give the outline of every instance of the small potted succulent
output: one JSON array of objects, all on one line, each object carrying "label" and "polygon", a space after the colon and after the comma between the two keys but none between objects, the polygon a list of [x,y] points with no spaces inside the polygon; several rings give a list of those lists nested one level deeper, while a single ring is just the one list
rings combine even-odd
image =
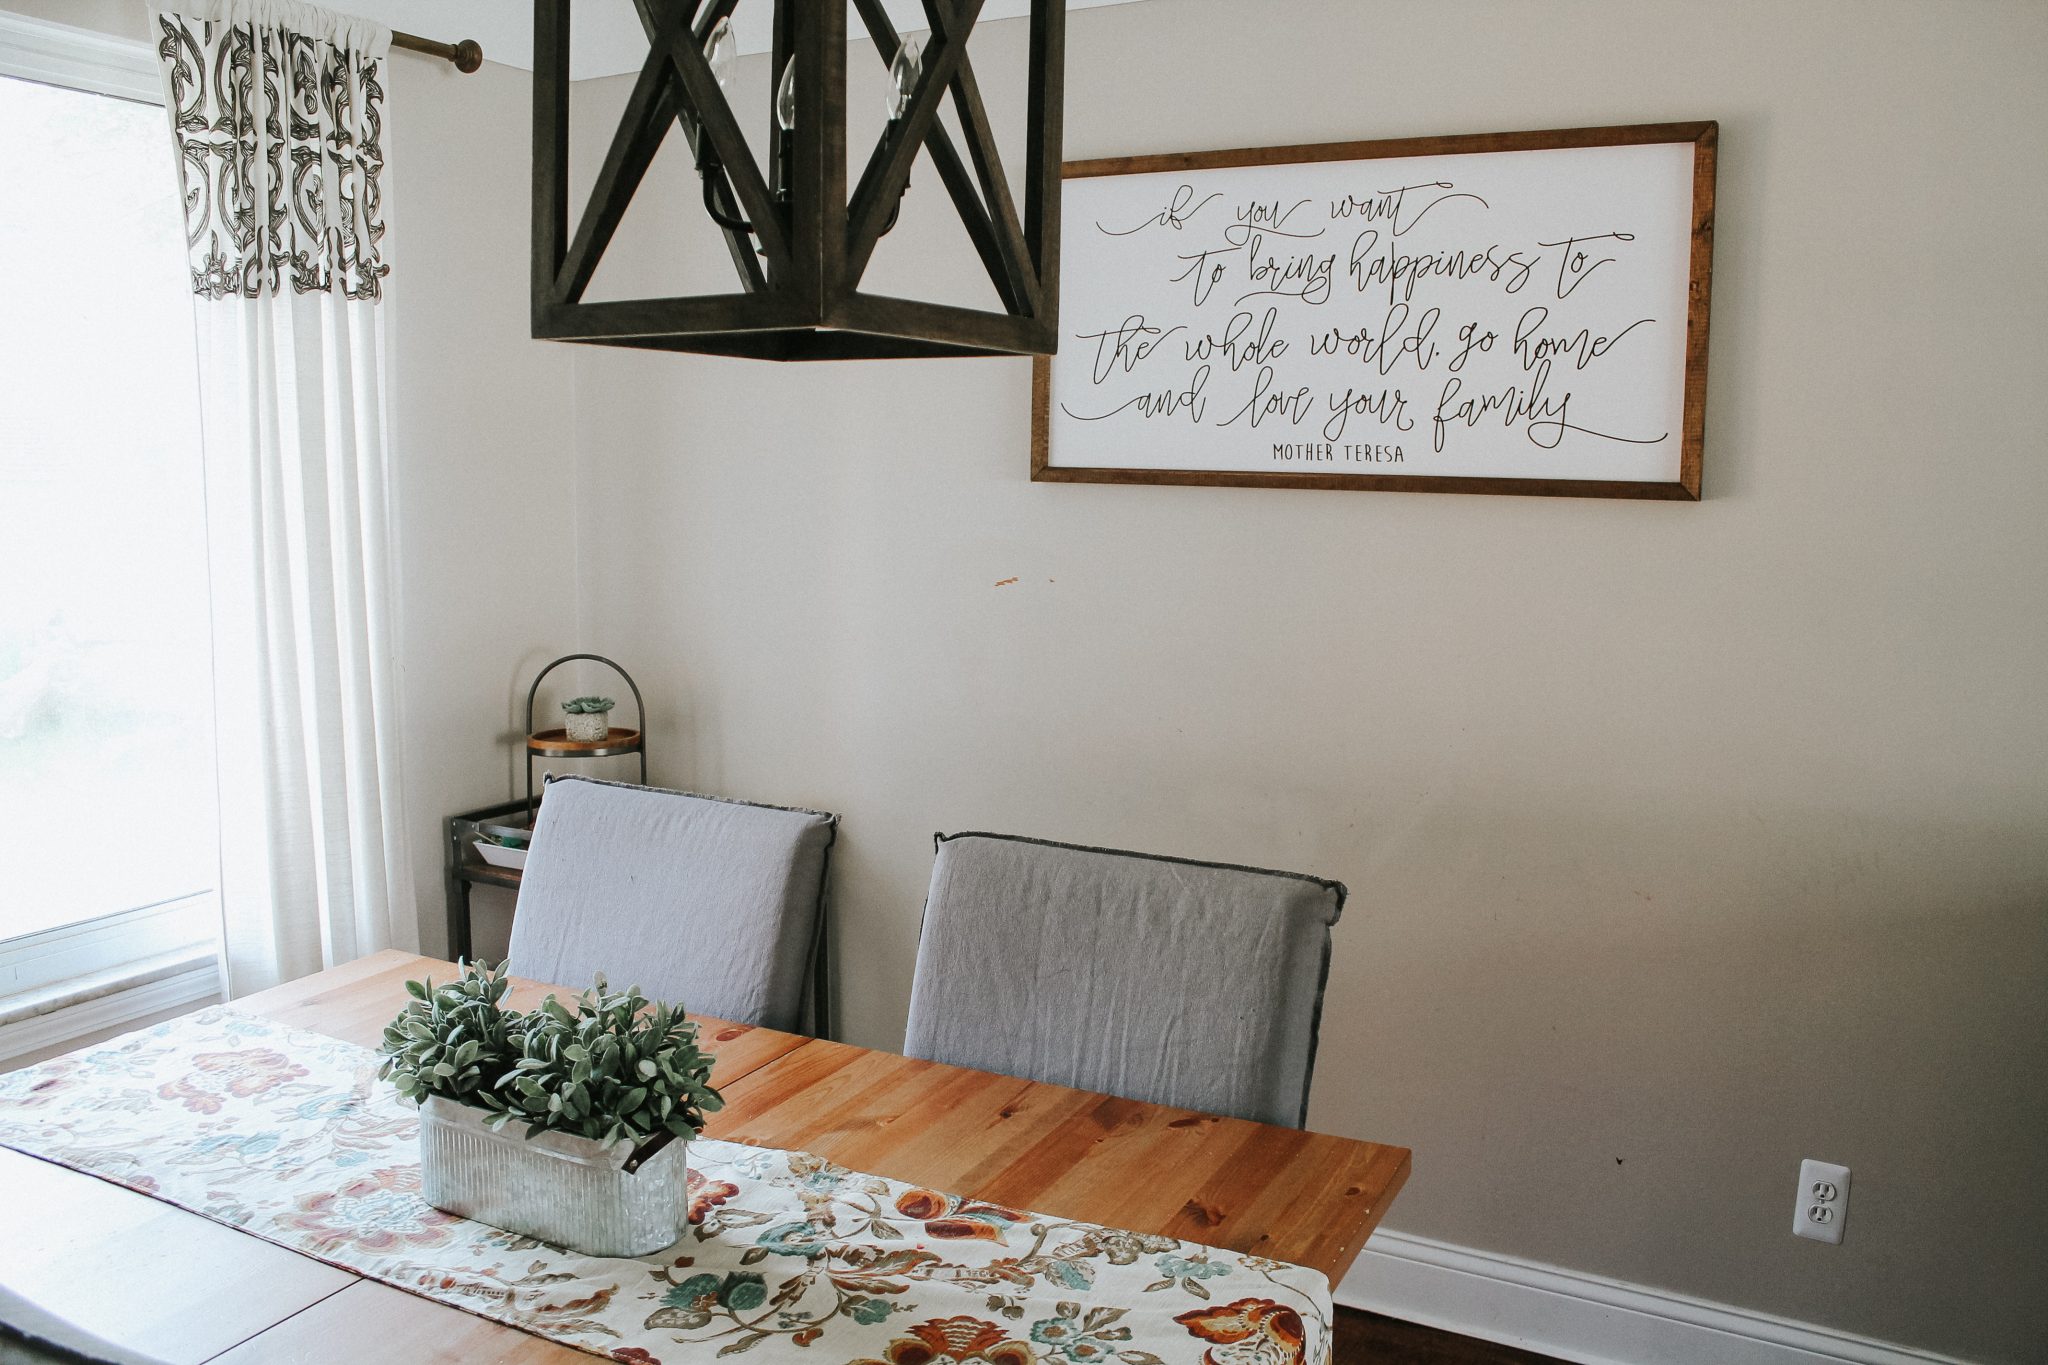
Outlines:
[{"label": "small potted succulent", "polygon": [[575,742],[594,743],[603,741],[609,733],[608,713],[617,705],[612,697],[582,696],[563,702],[562,706],[566,719],[566,734],[568,739]]},{"label": "small potted succulent", "polygon": [[380,1075],[421,1106],[422,1194],[437,1208],[592,1256],[637,1256],[667,1247],[679,1237],[687,1219],[687,1145],[724,1101],[709,1082],[713,1058],[698,1046],[696,1025],[675,1006],[650,1002],[636,989],[610,993],[602,977],[570,1007],[550,995],[531,1013],[508,1009],[502,1003],[510,984],[502,968],[471,962],[460,979],[437,987],[430,980],[405,983],[413,1001],[385,1028]]}]

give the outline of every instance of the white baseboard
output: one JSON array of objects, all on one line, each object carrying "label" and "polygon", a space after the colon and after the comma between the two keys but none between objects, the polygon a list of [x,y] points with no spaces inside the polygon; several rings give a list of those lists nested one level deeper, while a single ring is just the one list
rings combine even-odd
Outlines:
[{"label": "white baseboard", "polygon": [[1964,1365],[1955,1359],[1759,1313],[1381,1229],[1334,1293],[1339,1304],[1589,1365],[1818,1365],[1822,1362],[1848,1362],[1854,1365]]}]

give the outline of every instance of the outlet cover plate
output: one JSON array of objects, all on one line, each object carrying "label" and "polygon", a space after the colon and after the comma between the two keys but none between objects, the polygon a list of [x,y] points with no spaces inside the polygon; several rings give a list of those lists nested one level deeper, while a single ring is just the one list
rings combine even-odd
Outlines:
[{"label": "outlet cover plate", "polygon": [[1837,1245],[1843,1240],[1848,1210],[1851,1173],[1849,1167],[1812,1160],[1803,1160],[1801,1166],[1793,1232],[1798,1236]]}]

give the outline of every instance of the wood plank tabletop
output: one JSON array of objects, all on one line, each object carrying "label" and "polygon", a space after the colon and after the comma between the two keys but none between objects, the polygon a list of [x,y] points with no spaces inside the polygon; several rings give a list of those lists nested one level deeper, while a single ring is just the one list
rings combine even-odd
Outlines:
[{"label": "wood plank tabletop", "polygon": [[100,1179],[0,1148],[0,1285],[61,1318],[85,1327],[106,1342],[172,1365],[198,1365],[356,1281],[356,1275]]},{"label": "wood plank tabletop", "polygon": [[[1411,1156],[1405,1149],[1152,1105],[711,1019],[698,1020],[727,1107],[711,1117],[709,1136],[817,1153],[855,1169],[1060,1216],[1166,1234],[1315,1267],[1338,1280],[1407,1178]],[[0,1180],[33,1196],[0,1211],[0,1280],[116,1342],[150,1350],[165,1360],[250,1365],[385,1360],[571,1365],[588,1355],[356,1276],[126,1190],[9,1152],[0,1152]],[[234,1008],[373,1048],[406,999],[405,980],[456,975],[453,963],[397,952],[385,952],[236,1001]],[[140,1306],[125,1277],[89,1271],[94,1256],[159,1265],[203,1278],[215,1291],[183,1295],[159,1285]],[[509,1003],[530,1009],[555,986],[516,979]]]},{"label": "wood plank tabletop", "polygon": [[713,1118],[709,1135],[813,1152],[851,1168],[1035,1211],[1168,1235],[1321,1269],[1334,1283],[1348,1268],[1408,1175],[1411,1154],[1405,1149],[1149,1104],[823,1041],[815,1041],[725,1090],[727,1107]]},{"label": "wood plank tabletop", "polygon": [[444,1305],[365,1278],[291,1316],[213,1360],[220,1365],[455,1365],[592,1365],[593,1355]]}]

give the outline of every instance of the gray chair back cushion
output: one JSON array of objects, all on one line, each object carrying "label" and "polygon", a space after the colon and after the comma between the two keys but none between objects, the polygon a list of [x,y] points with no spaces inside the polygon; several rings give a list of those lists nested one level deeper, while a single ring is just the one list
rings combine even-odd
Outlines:
[{"label": "gray chair back cushion", "polygon": [[1288,1126],[1304,1124],[1331,939],[1346,894],[1341,884],[1306,876],[976,833],[939,836],[915,974],[906,1041],[908,1055],[1147,1101]]},{"label": "gray chair back cushion", "polygon": [[601,972],[615,989],[638,985],[650,998],[680,1004],[695,1013],[786,1030],[801,1029],[808,964],[817,932],[836,816],[581,778],[557,778],[546,786],[519,891],[509,947],[510,970],[519,975],[581,990]]}]

